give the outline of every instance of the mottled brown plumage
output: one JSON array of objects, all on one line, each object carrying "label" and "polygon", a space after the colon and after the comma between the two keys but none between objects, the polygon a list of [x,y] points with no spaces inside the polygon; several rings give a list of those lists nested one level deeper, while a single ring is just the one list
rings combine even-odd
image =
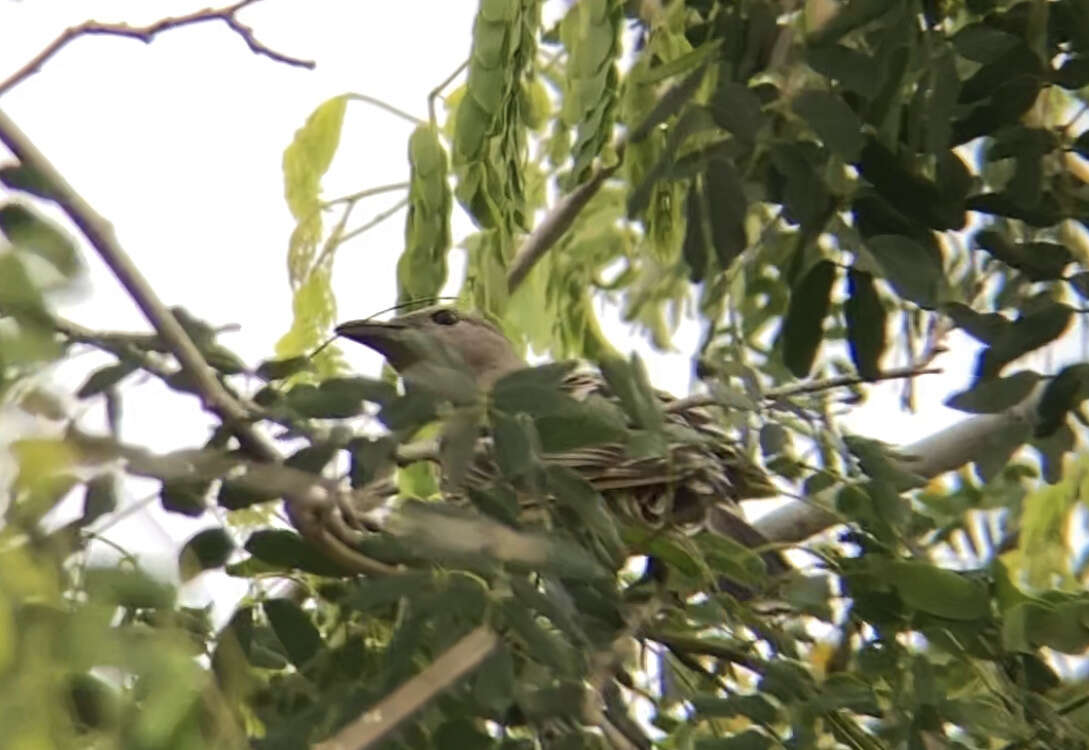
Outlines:
[{"label": "mottled brown plumage", "polygon": [[[573,469],[604,495],[616,509],[628,517],[653,526],[672,525],[693,529],[708,527],[752,545],[761,541],[752,529],[729,510],[740,499],[771,496],[775,491],[761,469],[744,456],[706,408],[665,409],[667,427],[685,435],[684,439],[670,440],[666,454],[632,457],[623,443],[606,443],[542,456],[544,461]],[[456,401],[491,387],[500,377],[527,366],[500,331],[483,318],[441,305],[407,313],[387,322],[363,320],[340,324],[336,333],[381,352],[406,381],[419,383]],[[598,373],[577,370],[566,377],[561,388],[580,401],[593,396],[614,399],[606,382]],[[482,438],[463,484],[482,487],[497,476],[488,438]],[[666,393],[657,393],[664,407],[675,401]]]}]

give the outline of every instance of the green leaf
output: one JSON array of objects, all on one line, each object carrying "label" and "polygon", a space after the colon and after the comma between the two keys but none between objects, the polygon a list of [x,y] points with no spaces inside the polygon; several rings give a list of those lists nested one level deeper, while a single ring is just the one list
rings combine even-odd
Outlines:
[{"label": "green leaf", "polygon": [[1044,478],[1050,484],[1055,484],[1061,481],[1063,477],[1063,463],[1065,455],[1073,450],[1076,444],[1076,437],[1069,425],[1063,422],[1049,435],[1032,439],[1031,444],[1039,451],[1040,455]]},{"label": "green leaf", "polygon": [[285,379],[308,369],[310,365],[310,358],[306,356],[296,356],[283,359],[266,360],[257,367],[255,373],[260,378],[267,381],[273,381]]},{"label": "green leaf", "polygon": [[862,133],[862,122],[851,108],[839,96],[826,91],[810,89],[799,93],[793,101],[792,106],[796,114],[804,119],[825,144],[829,148],[848,162],[855,162],[865,143]]},{"label": "green leaf", "polygon": [[953,319],[957,326],[969,335],[984,344],[991,344],[1009,327],[1010,321],[998,313],[979,313],[962,303],[952,302],[940,305],[940,310]]},{"label": "green leaf", "polygon": [[873,137],[869,135],[861,152],[858,167],[860,173],[889,204],[895,206],[897,211],[931,228],[939,230],[963,228],[965,223],[964,205],[951,202],[936,184],[905,167],[895,155]]},{"label": "green leaf", "polygon": [[834,16],[808,37],[807,41],[814,46],[832,44],[848,33],[880,17],[891,10],[895,6],[884,0],[851,0],[848,4],[838,9]]},{"label": "green leaf", "polygon": [[205,570],[221,567],[226,563],[235,548],[233,542],[225,529],[217,527],[203,530],[191,537],[183,546],[179,554],[178,564],[182,581],[187,581]]},{"label": "green leaf", "polygon": [[164,510],[192,517],[197,517],[203,514],[207,507],[206,496],[211,485],[209,480],[172,480],[163,482],[160,491],[160,501]]},{"label": "green leaf", "polygon": [[45,199],[55,199],[55,192],[51,185],[42,175],[26,165],[21,164],[10,164],[0,167],[0,183],[14,190],[21,190]]},{"label": "green leaf", "polygon": [[515,686],[514,663],[510,650],[504,642],[480,665],[472,679],[472,695],[475,702],[497,715],[503,715],[513,702]]},{"label": "green leaf", "polygon": [[924,483],[923,479],[898,467],[891,459],[889,446],[878,441],[856,435],[846,435],[844,440],[848,448],[858,459],[864,473],[872,479],[889,483],[898,490],[902,490],[920,485]]},{"label": "green leaf", "polygon": [[664,422],[664,415],[660,401],[650,385],[645,368],[637,355],[633,354],[629,363],[617,358],[605,358],[599,361],[601,372],[609,386],[612,393],[620,402],[623,408],[636,427],[653,432],[660,431]]},{"label": "green leaf", "polygon": [[413,596],[430,591],[434,588],[432,573],[425,571],[410,571],[398,575],[372,579],[361,579],[353,583],[351,590],[345,600],[346,605],[361,612],[371,612],[398,602],[404,597]]},{"label": "green leaf", "polygon": [[128,375],[137,369],[135,363],[127,362],[123,362],[107,366],[92,373],[76,392],[77,398],[84,399],[97,395],[113,387]]},{"label": "green leaf", "polygon": [[983,381],[964,391],[949,397],[945,402],[947,406],[966,412],[981,414],[991,414],[1003,411],[1024,400],[1031,392],[1040,378],[1039,374],[1031,371],[1021,371],[1010,376]]},{"label": "green leaf", "polygon": [[730,132],[744,143],[753,143],[764,121],[761,99],[747,85],[723,78],[712,96],[709,106],[712,116],[719,127]]},{"label": "green leaf", "polygon": [[471,503],[483,514],[514,528],[519,527],[518,519],[521,509],[517,495],[511,488],[501,485],[494,484],[486,489],[469,488],[468,492]]},{"label": "green leaf", "polygon": [[442,423],[439,450],[439,457],[444,479],[453,487],[460,487],[470,467],[477,447],[477,441],[481,434],[481,413],[477,408],[459,408],[444,418]]},{"label": "green leaf", "polygon": [[823,335],[823,327],[830,303],[830,292],[836,276],[835,265],[829,260],[820,260],[805,274],[792,292],[789,305],[779,337],[785,364],[796,377],[805,377],[809,374]]},{"label": "green leaf", "polygon": [[782,426],[774,422],[768,422],[761,427],[759,438],[759,443],[762,454],[766,459],[789,450],[791,439],[790,433]]},{"label": "green leaf", "polygon": [[550,453],[560,452],[584,446],[622,440],[627,432],[624,419],[612,405],[600,399],[591,398],[581,402],[549,385],[541,385],[526,379],[517,383],[511,382],[493,393],[494,411],[511,415],[526,414],[532,418],[540,439],[540,447],[543,452]]},{"label": "green leaf", "polygon": [[346,96],[338,96],[325,101],[312,112],[303,126],[296,131],[292,143],[286,148],[283,156],[284,194],[293,215],[299,221],[309,219],[318,206],[321,178],[327,170],[338,147],[347,100]]},{"label": "green leaf", "polygon": [[848,272],[848,298],[844,305],[844,312],[847,324],[847,335],[851,358],[862,377],[874,381],[880,374],[880,359],[886,347],[886,325],[887,313],[876,291],[872,275],[852,267]]},{"label": "green leaf", "polygon": [[1024,204],[1005,192],[990,192],[969,196],[965,201],[965,208],[974,211],[1019,219],[1034,227],[1049,227],[1061,221],[1065,216],[1054,197],[1046,193],[1037,196],[1031,205]]},{"label": "green leaf", "polygon": [[321,636],[306,613],[293,601],[283,598],[275,598],[263,601],[262,606],[271,626],[293,665],[300,669],[306,666],[324,646]]},{"label": "green leaf", "polygon": [[1061,336],[1068,326],[1073,316],[1073,310],[1064,304],[1056,303],[1049,303],[1030,313],[1021,315],[1013,323],[1006,327],[990,346],[981,352],[977,366],[977,375],[981,378],[990,378],[996,376],[1008,364],[1022,355],[1039,348]]},{"label": "green leaf", "polygon": [[351,440],[346,447],[350,455],[349,475],[352,488],[359,488],[368,484],[376,478],[394,469],[394,456],[396,448],[396,441],[388,436],[376,438],[370,438],[358,437]]},{"label": "green leaf", "polygon": [[633,128],[629,137],[630,142],[636,143],[644,139],[660,124],[670,117],[678,113],[697,91],[706,73],[706,66],[701,66],[687,76],[679,83],[669,88],[658,100],[639,124]]},{"label": "green leaf", "polygon": [[981,452],[975,463],[976,472],[984,482],[988,482],[1001,474],[1007,467],[1014,452],[1026,442],[1030,436],[1031,431],[1028,425],[1022,422],[1014,422],[992,432],[986,436],[986,450]]},{"label": "green leaf", "polygon": [[1013,35],[986,23],[979,22],[965,26],[953,36],[952,41],[958,53],[965,58],[982,63],[989,63],[1000,58],[1022,44],[1021,40]]},{"label": "green leaf", "polygon": [[690,698],[693,709],[700,717],[725,717],[740,716],[761,724],[771,724],[778,720],[780,711],[764,696],[759,694],[745,695],[732,695],[726,698],[698,693]]},{"label": "green leaf", "polygon": [[930,250],[909,237],[898,235],[879,235],[867,239],[866,248],[877,261],[886,278],[899,294],[925,309],[934,309],[941,300],[944,288],[944,275],[940,256],[936,257]]},{"label": "green leaf", "polygon": [[879,77],[874,75],[876,63],[872,57],[852,47],[840,44],[810,46],[805,51],[805,59],[809,66],[829,79],[834,79],[847,89],[856,93],[867,99],[872,98],[877,92],[880,82]]},{"label": "green leaf", "polygon": [[785,217],[808,231],[816,230],[826,219],[831,206],[831,197],[827,186],[810,159],[809,152],[798,143],[780,142],[773,146],[770,154],[773,170],[768,174],[773,183],[769,186],[772,197],[783,205]]},{"label": "green leaf", "polygon": [[522,403],[519,393],[527,388],[537,387],[556,391],[560,390],[567,376],[575,366],[575,361],[549,363],[539,366],[516,370],[498,379],[492,388],[492,396],[505,411],[519,411],[520,408],[510,408],[507,399],[513,399],[515,403]]},{"label": "green leaf", "polygon": [[465,748],[465,750],[480,750],[497,747],[497,741],[480,729],[474,721],[467,717],[457,717],[449,720],[438,726],[431,737],[435,748]]},{"label": "green leaf", "polygon": [[325,442],[315,442],[314,444],[303,447],[293,453],[284,460],[285,466],[318,475],[333,459],[341,448],[337,444]]},{"label": "green leaf", "polygon": [[928,563],[909,561],[895,561],[890,564],[889,582],[908,606],[927,613],[953,620],[972,620],[984,617],[990,612],[990,599],[986,586],[981,582],[972,580],[960,573],[936,567]]},{"label": "green leaf", "polygon": [[106,473],[95,477],[87,482],[80,522],[84,526],[92,523],[102,516],[114,511],[118,501],[118,486],[117,477],[111,473]]},{"label": "green leaf", "polygon": [[1089,364],[1081,363],[1066,367],[1047,384],[1037,408],[1038,421],[1034,429],[1034,436],[1040,438],[1049,436],[1057,430],[1065,421],[1067,414],[1079,405],[1089,394]]},{"label": "green leaf", "polygon": [[88,568],[83,573],[83,584],[89,599],[134,609],[150,609],[169,610],[175,605],[176,593],[173,586],[155,580],[141,570],[129,570],[118,568]]},{"label": "green leaf", "polygon": [[583,660],[581,653],[553,631],[540,624],[520,600],[511,598],[502,602],[501,607],[502,616],[514,636],[521,641],[528,656],[535,661],[551,667],[560,675],[571,676],[578,674],[578,667]]},{"label": "green leaf", "polygon": [[282,569],[288,570],[295,569],[319,575],[336,576],[343,575],[345,571],[296,533],[280,529],[274,530],[269,529],[253,532],[244,545],[245,550],[258,559]]},{"label": "green leaf", "polygon": [[619,563],[627,556],[615,519],[606,506],[603,497],[578,473],[566,467],[555,465],[547,465],[546,472],[548,488],[555,497],[558,504],[571,510],[594,535],[602,542],[612,561]]},{"label": "green leaf", "polygon": [[976,234],[976,241],[980,247],[988,251],[991,255],[1023,273],[1032,281],[1042,281],[1062,279],[1064,268],[1075,259],[1072,254],[1064,245],[1050,242],[1035,242],[1011,243],[1004,234],[995,230],[987,229]]},{"label": "green leaf", "polygon": [[720,269],[726,270],[748,245],[745,223],[747,203],[742,182],[733,164],[723,159],[713,159],[708,165],[704,178],[704,187],[708,210],[708,217],[711,233],[711,243]]},{"label": "green leaf", "polygon": [[67,278],[75,275],[81,268],[80,258],[74,242],[66,233],[49,221],[22,205],[10,203],[0,207],[0,230],[17,250],[37,255],[49,263]]},{"label": "green leaf", "polygon": [[6,315],[28,316],[39,320],[45,313],[42,295],[38,287],[31,279],[21,259],[14,253],[2,253],[0,257],[0,307]]},{"label": "green leaf", "polygon": [[536,431],[531,418],[523,413],[511,415],[496,410],[490,417],[494,436],[494,446],[496,462],[503,476],[513,480],[525,474],[534,466],[537,438]]},{"label": "green leaf", "polygon": [[682,247],[682,256],[689,269],[689,279],[694,283],[701,282],[707,274],[710,242],[704,216],[708,211],[704,205],[705,197],[697,181],[693,180],[689,188],[685,201],[685,231]]},{"label": "green leaf", "polygon": [[245,481],[233,479],[224,479],[221,483],[217,497],[217,503],[220,507],[230,510],[238,510],[277,499],[278,495],[265,489],[256,489]]}]

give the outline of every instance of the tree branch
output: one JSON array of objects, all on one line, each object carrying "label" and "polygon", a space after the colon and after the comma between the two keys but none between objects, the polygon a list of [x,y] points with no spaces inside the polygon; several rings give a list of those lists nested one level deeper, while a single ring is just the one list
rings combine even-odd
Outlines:
[{"label": "tree branch", "polygon": [[[1002,413],[971,417],[909,445],[896,449],[897,456],[890,456],[890,460],[902,471],[929,479],[1010,447],[1011,435],[1028,435],[1038,419],[1036,410],[1046,385],[1042,384],[1022,402]],[[838,518],[822,508],[830,507],[838,486],[823,491],[807,502],[793,502],[760,518],[752,525],[768,539],[777,542],[800,542],[839,522]]]},{"label": "tree branch", "polygon": [[[4,112],[0,111],[0,139],[25,166],[41,177],[50,188],[49,194],[81,231],[134,300],[193,383],[206,408],[215,413],[234,434],[245,449],[262,462],[278,465],[283,460],[277,448],[251,424],[249,410],[225,389],[185,331],[162,302],[120,245],[111,225],[82,198]],[[309,495],[297,496],[288,494],[285,498],[288,514],[292,522],[301,533],[339,561],[353,560],[357,571],[370,567],[367,559],[352,550],[353,535],[327,497],[319,498]],[[345,518],[353,516],[344,509]],[[330,530],[340,538],[332,539]]]},{"label": "tree branch", "polygon": [[508,288],[511,294],[518,288],[535,265],[549,251],[572,224],[582,210],[599,190],[601,186],[617,169],[622,161],[624,147],[622,142],[617,148],[616,163],[607,167],[599,166],[588,179],[562,198],[526,239],[515,255],[508,271]]},{"label": "tree branch", "polygon": [[395,690],[374,707],[366,711],[357,719],[342,729],[330,739],[313,746],[315,750],[364,750],[378,742],[407,718],[429,703],[432,699],[482,663],[498,646],[500,639],[486,626],[479,626],[458,641],[426,668]]},{"label": "tree branch", "polygon": [[109,222],[95,211],[64,179],[58,171],[4,112],[0,111],[0,139],[26,167],[40,175],[51,186],[50,195],[87,238],[136,303],[193,381],[206,406],[232,427],[240,439],[267,460],[279,459],[275,449],[253,431],[246,421],[249,415],[246,409],[223,388],[197,348],[169,310],[162,302],[139,270],[121,247]]},{"label": "tree branch", "polygon": [[106,438],[91,436],[71,428],[65,438],[78,448],[83,463],[93,465],[121,461],[129,473],[162,481],[207,481],[226,478],[248,489],[274,497],[289,496],[297,507],[311,510],[310,514],[299,514],[303,523],[313,523],[308,529],[299,528],[310,539],[319,542],[325,552],[348,571],[373,575],[392,575],[398,573],[397,568],[359,554],[352,548],[363,535],[345,524],[343,517],[334,517],[332,508],[341,509],[342,515],[354,515],[356,510],[373,504],[374,497],[365,490],[342,488],[336,481],[285,465],[250,461],[236,455],[208,450],[183,450],[161,454]]},{"label": "tree branch", "polygon": [[298,67],[312,69],[316,66],[313,61],[298,59],[278,52],[264,45],[256,39],[252,29],[238,20],[236,12],[260,0],[242,0],[229,6],[217,9],[207,8],[181,16],[165,18],[146,26],[137,27],[122,23],[112,24],[89,20],[67,29],[24,65],[0,83],[0,96],[16,85],[39,71],[45,62],[73,40],[82,36],[99,35],[109,35],[133,38],[148,44],[162,31],[210,21],[222,21],[242,38],[254,54],[266,56],[275,61]]}]

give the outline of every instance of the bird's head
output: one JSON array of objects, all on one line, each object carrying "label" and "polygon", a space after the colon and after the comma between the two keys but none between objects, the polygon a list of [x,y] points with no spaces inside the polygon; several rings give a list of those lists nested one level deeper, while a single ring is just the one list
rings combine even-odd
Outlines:
[{"label": "bird's head", "polygon": [[453,377],[450,371],[471,376],[476,388],[487,389],[501,376],[526,366],[499,329],[481,317],[446,306],[432,306],[398,316],[388,321],[358,320],[340,324],[336,329],[337,334],[367,346],[381,353],[404,378],[436,389],[438,379]]}]

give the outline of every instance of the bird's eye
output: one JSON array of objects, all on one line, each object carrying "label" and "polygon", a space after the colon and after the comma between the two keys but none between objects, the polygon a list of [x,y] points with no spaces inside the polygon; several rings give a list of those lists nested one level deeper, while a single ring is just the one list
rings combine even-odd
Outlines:
[{"label": "bird's eye", "polygon": [[453,325],[460,321],[456,312],[449,309],[441,309],[434,312],[431,317],[434,322],[445,326]]}]

